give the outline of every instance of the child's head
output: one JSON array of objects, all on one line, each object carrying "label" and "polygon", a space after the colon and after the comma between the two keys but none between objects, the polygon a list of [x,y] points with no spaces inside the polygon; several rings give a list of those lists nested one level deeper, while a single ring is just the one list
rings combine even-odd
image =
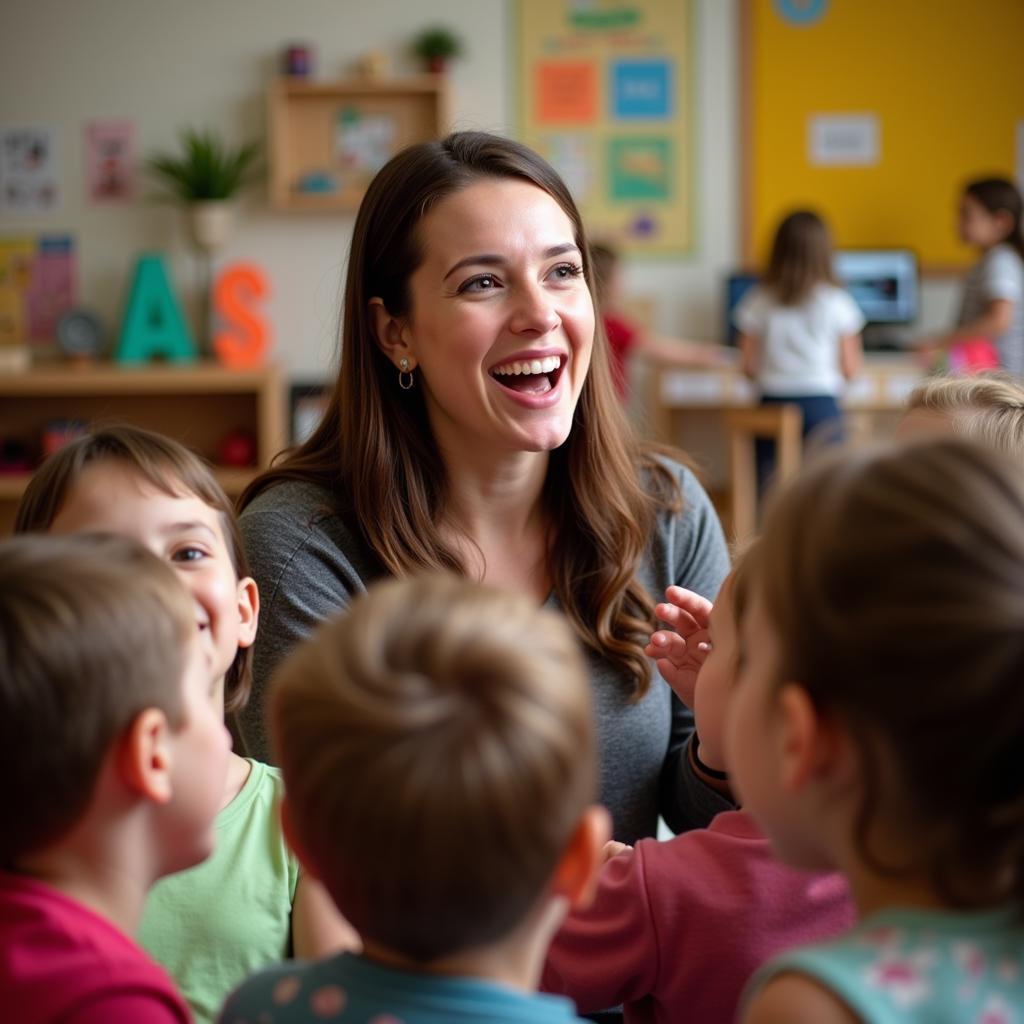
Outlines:
[{"label": "child's head", "polygon": [[850,831],[842,830],[861,860],[880,871],[912,871],[954,906],[1003,897],[1013,884],[1024,895],[1019,865],[1024,858],[1024,685],[1024,475],[1006,455],[949,437],[873,453],[847,453],[818,464],[781,495],[769,514],[750,564],[750,598],[740,630],[744,662],[726,725],[731,774],[746,807],[759,818],[784,858],[807,867],[828,859],[818,822],[807,812],[848,800]]},{"label": "child's head", "polygon": [[908,398],[906,411],[896,431],[898,438],[928,435],[957,435],[1002,450],[1018,459],[1024,469],[1024,387],[1018,378],[1006,373],[994,372],[964,377],[932,377],[919,384]]},{"label": "child's head", "polygon": [[14,532],[112,532],[130,535],[171,563],[205,613],[201,627],[209,629],[217,652],[217,668],[224,676],[225,709],[234,712],[245,705],[251,686],[251,651],[258,613],[258,592],[250,576],[233,508],[206,462],[178,442],[141,428],[121,424],[95,430],[52,455],[33,476],[19,506]]},{"label": "child's head", "polygon": [[591,261],[595,282],[595,290],[599,305],[603,309],[615,306],[620,297],[620,256],[618,250],[608,242],[592,242],[590,246]]},{"label": "child's head", "polygon": [[827,226],[816,213],[809,211],[796,211],[785,217],[777,229],[763,283],[773,291],[778,302],[784,305],[797,305],[804,301],[815,286],[821,283],[835,283],[831,240]]},{"label": "child's head", "polygon": [[[73,537],[19,537],[0,543],[0,769],[7,789],[4,827],[0,830],[0,865],[11,869],[65,839],[99,803],[101,815],[134,799],[159,809],[159,832],[150,836],[158,874],[190,866],[210,853],[213,822],[222,794],[230,740],[211,700],[212,650],[196,629],[196,606],[168,566],[129,538],[85,535]],[[120,796],[104,800],[105,780],[112,773],[121,780]]]},{"label": "child's head", "polygon": [[1020,191],[1011,181],[1000,178],[987,178],[970,182],[964,190],[959,207],[959,231],[961,239],[967,244],[986,250],[1000,243],[1009,243],[1024,259],[1024,220],[1022,216],[1024,205]]},{"label": "child's head", "polygon": [[325,626],[284,664],[272,684],[271,731],[287,790],[285,822],[299,852],[365,942],[421,963],[500,942],[541,909],[570,848],[587,847],[595,859],[608,833],[605,816],[591,807],[596,782],[589,688],[581,655],[568,624],[525,598],[449,577],[431,576],[377,584],[340,619]]}]

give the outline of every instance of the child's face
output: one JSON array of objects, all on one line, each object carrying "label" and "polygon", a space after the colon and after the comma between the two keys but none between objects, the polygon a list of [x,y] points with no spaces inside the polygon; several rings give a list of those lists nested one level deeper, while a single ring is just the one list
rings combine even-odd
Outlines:
[{"label": "child's face", "polygon": [[1004,240],[1009,232],[1012,221],[1009,214],[1004,211],[991,212],[970,195],[965,194],[960,200],[958,219],[958,229],[961,240],[967,244],[979,248],[988,249]]},{"label": "child's face", "polygon": [[736,667],[737,642],[733,608],[733,586],[731,576],[723,584],[711,611],[709,621],[709,650],[697,676],[694,697],[694,710],[700,742],[700,758],[707,766],[721,770],[725,768],[723,745],[725,713],[733,689]]},{"label": "child's face", "polygon": [[91,531],[129,535],[171,564],[197,604],[199,629],[210,631],[215,653],[215,667],[221,679],[235,658],[239,646],[251,645],[255,634],[255,587],[251,580],[237,580],[223,531],[220,514],[196,496],[184,491],[179,495],[164,494],[127,464],[111,459],[90,464],[73,483],[50,531],[63,534]]},{"label": "child's face", "polygon": [[182,870],[200,862],[210,855],[214,847],[213,826],[223,798],[232,739],[223,719],[223,676],[214,666],[215,656],[208,631],[197,632],[190,642],[183,686],[183,721],[179,729],[171,733],[173,787],[170,800],[162,810],[163,848],[167,855],[163,868],[166,873]]}]

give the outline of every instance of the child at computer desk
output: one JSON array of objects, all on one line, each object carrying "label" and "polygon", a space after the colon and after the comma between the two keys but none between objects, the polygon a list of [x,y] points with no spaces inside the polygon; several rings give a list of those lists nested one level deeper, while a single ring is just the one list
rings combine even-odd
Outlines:
[{"label": "child at computer desk", "polygon": [[667,337],[646,329],[622,310],[623,290],[619,252],[608,243],[593,243],[590,247],[591,260],[595,278],[595,289],[609,346],[615,382],[620,396],[625,398],[628,392],[628,361],[633,354],[639,355],[661,366],[684,368],[715,368],[727,365],[727,361],[719,346]]}]

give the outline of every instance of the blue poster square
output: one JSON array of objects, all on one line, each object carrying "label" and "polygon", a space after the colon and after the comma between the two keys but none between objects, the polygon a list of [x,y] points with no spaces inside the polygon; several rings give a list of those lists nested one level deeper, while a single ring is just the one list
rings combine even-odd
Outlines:
[{"label": "blue poster square", "polygon": [[672,115],[672,62],[667,60],[619,60],[611,63],[611,79],[612,117],[624,120],[651,119],[669,119]]}]

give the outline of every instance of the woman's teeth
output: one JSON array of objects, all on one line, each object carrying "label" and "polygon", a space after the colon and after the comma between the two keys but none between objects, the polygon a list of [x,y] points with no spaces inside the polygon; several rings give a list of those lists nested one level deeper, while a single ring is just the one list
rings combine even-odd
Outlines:
[{"label": "woman's teeth", "polygon": [[494,375],[505,376],[539,374],[544,374],[552,372],[560,366],[561,360],[560,356],[551,356],[540,359],[517,361],[497,367],[493,371]]}]

